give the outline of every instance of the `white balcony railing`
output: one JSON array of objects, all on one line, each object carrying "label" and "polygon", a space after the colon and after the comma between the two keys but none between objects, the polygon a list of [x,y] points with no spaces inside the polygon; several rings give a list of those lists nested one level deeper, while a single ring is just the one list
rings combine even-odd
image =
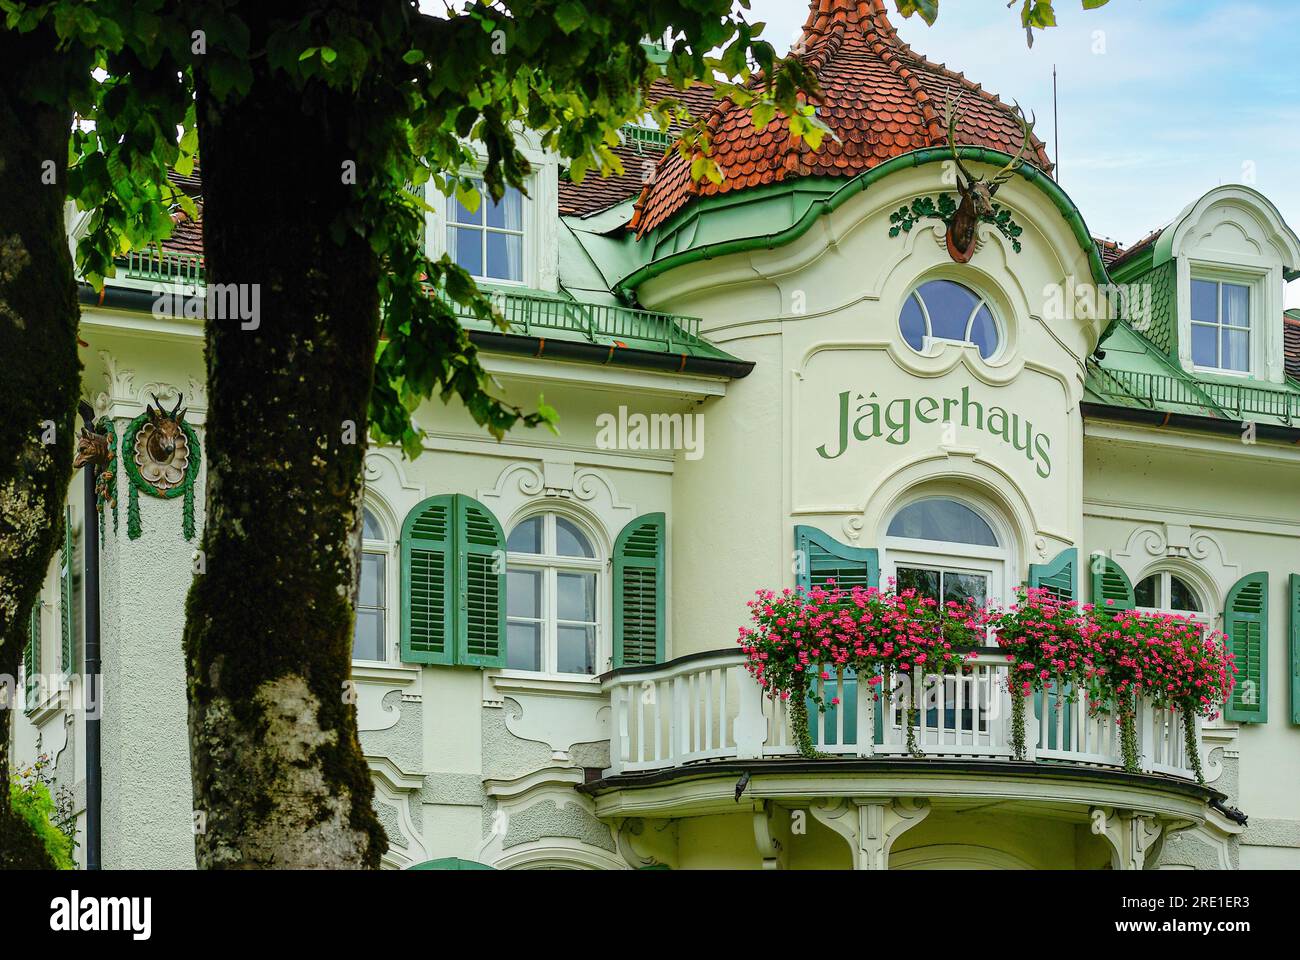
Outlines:
[{"label": "white balcony railing", "polygon": [[[668,768],[712,760],[793,757],[799,755],[789,721],[789,705],[767,697],[745,669],[743,654],[736,650],[688,656],[656,667],[618,671],[605,678],[613,713],[610,775]],[[958,677],[917,674],[889,690],[848,677],[819,682],[825,703],[838,696],[840,702],[823,713],[810,708],[809,725],[819,752],[840,757],[907,756],[908,750],[905,722],[911,689],[920,690],[915,745],[929,758],[1008,760],[1012,758],[1011,696],[1007,688],[1007,660],[999,650],[982,650],[969,663],[971,673]],[[1106,714],[1091,715],[1085,694],[1072,701],[1051,692],[1026,704],[1026,759],[1122,768],[1119,725]],[[1194,779],[1179,714],[1139,701],[1137,727],[1142,771]]]}]

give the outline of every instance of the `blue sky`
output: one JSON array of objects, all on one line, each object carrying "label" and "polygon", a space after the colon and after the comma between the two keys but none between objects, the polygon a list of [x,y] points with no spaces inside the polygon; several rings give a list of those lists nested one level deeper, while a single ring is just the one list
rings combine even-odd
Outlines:
[{"label": "blue sky", "polygon": [[[1031,51],[1019,26],[1018,6],[1008,10],[1005,0],[941,0],[938,22],[931,28],[918,18],[892,17],[903,38],[925,56],[959,70],[1009,102],[1015,98],[1038,118],[1037,132],[1052,150],[1052,66],[1058,69],[1060,130],[1060,182],[1081,209],[1092,233],[1129,244],[1174,218],[1182,208],[1219,183],[1248,182],[1271,199],[1296,229],[1300,224],[1300,4],[1278,0],[1231,2],[1224,0],[1114,0],[1099,10],[1083,11],[1080,0],[1055,0],[1059,26],[1038,33]],[[751,19],[768,23],[764,36],[784,52],[799,31],[807,11],[805,0],[751,0]]]}]

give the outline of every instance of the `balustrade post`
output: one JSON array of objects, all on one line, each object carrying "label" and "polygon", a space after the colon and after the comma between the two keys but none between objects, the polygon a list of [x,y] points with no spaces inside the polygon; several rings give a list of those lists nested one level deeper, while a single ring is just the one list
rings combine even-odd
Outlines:
[{"label": "balustrade post", "polygon": [[614,714],[615,726],[615,741],[612,746],[610,759],[611,763],[610,774],[616,776],[623,772],[624,765],[629,758],[630,746],[628,710],[630,701],[630,692],[628,686],[616,685],[611,688],[611,706]]},{"label": "balustrade post", "polygon": [[1156,732],[1156,723],[1155,712],[1150,702],[1140,696],[1136,696],[1137,704],[1136,721],[1140,770],[1144,772],[1151,772],[1153,767]]},{"label": "balustrade post", "polygon": [[743,667],[733,667],[738,679],[738,712],[734,727],[734,740],[737,752],[737,759],[758,759],[762,757],[764,745],[768,737],[767,720],[763,711],[763,691],[757,680]]},{"label": "balustrade post", "polygon": [[672,679],[673,698],[670,730],[674,753],[674,766],[685,762],[691,751],[691,724],[687,677],[679,674]]},{"label": "balustrade post", "polygon": [[869,757],[875,755],[875,710],[874,687],[870,682],[872,675],[858,675],[856,687],[856,756],[861,757]]}]

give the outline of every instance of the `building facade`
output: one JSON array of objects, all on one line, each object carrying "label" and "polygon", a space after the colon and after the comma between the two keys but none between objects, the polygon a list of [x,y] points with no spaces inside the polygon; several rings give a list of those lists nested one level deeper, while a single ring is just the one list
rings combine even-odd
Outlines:
[{"label": "building facade", "polygon": [[[511,331],[470,330],[506,398],[527,407],[542,393],[561,415],[559,435],[519,429],[494,442],[455,403],[422,407],[423,455],[373,445],[366,457],[366,512],[353,670],[361,743],[372,770],[392,867],[480,864],[496,868],[936,868],[1219,869],[1300,866],[1300,319],[1284,314],[1283,286],[1300,272],[1300,241],[1267,198],[1246,186],[1222,186],[1193,201],[1162,230],[1126,250],[1095,241],[1022,118],[995,97],[901,43],[878,0],[814,0],[800,46],[825,92],[817,111],[836,133],[817,152],[790,142],[782,120],[756,131],[749,114],[693,89],[686,100],[708,117],[725,183],[697,185],[662,133],[625,128],[622,176],[576,183],[521,131],[533,169],[527,190],[472,210],[430,195],[429,254],[448,253],[491,289]],[[85,819],[85,711],[78,708],[86,524],[101,534],[103,866],[193,867],[194,855],[181,632],[205,501],[203,320],[158,294],[203,292],[200,228],[185,220],[161,257],[131,255],[101,297],[83,289],[85,395],[113,428],[118,451],[98,516],[84,516],[79,478],[69,496],[71,538],[48,575],[26,660],[15,757],[46,755]],[[1010,601],[1021,584],[1043,585],[1076,599],[1189,614],[1227,635],[1241,672],[1223,716],[1195,727],[1207,783],[1197,783],[1174,717],[1140,709],[1141,774],[1123,771],[1114,724],[1065,699],[1035,704],[1027,759],[1011,759],[1005,657],[983,649],[969,678],[947,682],[918,725],[923,759],[906,755],[902,714],[841,679],[839,706],[813,719],[821,760],[798,757],[785,708],[760,694],[734,641],[754,592],[826,579],[922,584],[937,596]],[[175,476],[147,476],[133,462],[155,398],[164,412],[184,404],[191,458]],[[981,178],[997,195],[967,246],[952,240],[959,199]]]}]

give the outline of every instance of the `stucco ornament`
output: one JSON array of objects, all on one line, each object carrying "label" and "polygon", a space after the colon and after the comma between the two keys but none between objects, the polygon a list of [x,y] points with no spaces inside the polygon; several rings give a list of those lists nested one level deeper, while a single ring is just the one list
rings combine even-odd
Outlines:
[{"label": "stucco ornament", "polygon": [[186,540],[194,537],[194,485],[200,465],[201,453],[197,436],[190,425],[184,421],[183,395],[179,395],[176,403],[170,412],[165,412],[156,395],[152,395],[154,404],[128,425],[123,437],[123,459],[129,480],[128,537],[137,540],[142,533],[138,499],[139,492],[166,500],[183,495],[182,529]]}]

